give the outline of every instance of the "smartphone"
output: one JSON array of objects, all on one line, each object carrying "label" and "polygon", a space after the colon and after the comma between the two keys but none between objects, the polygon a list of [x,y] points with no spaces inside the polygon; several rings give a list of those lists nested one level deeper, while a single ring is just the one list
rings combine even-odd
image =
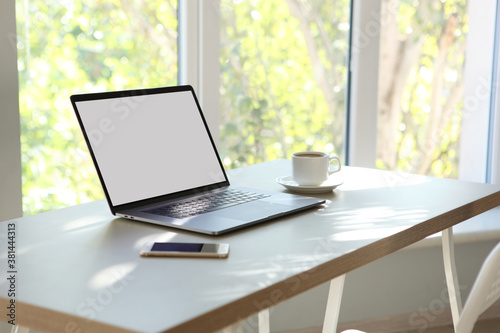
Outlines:
[{"label": "smartphone", "polygon": [[156,242],[154,243],[149,243],[144,246],[140,252],[140,256],[156,256],[179,257],[195,257],[224,258],[228,257],[229,251],[229,245],[224,243],[190,243],[168,242]]}]

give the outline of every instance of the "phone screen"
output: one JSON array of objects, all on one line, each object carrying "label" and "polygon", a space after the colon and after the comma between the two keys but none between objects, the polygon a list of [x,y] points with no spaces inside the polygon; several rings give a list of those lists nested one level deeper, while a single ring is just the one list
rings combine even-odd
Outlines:
[{"label": "phone screen", "polygon": [[204,244],[202,243],[154,243],[151,249],[152,252],[200,252]]},{"label": "phone screen", "polygon": [[225,258],[229,255],[229,244],[202,243],[198,243],[156,242],[152,244],[146,244],[140,252],[141,256],[177,257],[202,257]]}]

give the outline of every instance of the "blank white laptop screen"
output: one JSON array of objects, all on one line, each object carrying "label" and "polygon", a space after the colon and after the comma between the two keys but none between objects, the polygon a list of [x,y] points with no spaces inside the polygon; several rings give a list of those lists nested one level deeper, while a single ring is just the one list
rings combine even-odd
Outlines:
[{"label": "blank white laptop screen", "polygon": [[224,174],[191,91],[165,93],[76,102],[80,116],[85,128],[104,182],[113,205],[119,205],[225,181]]}]

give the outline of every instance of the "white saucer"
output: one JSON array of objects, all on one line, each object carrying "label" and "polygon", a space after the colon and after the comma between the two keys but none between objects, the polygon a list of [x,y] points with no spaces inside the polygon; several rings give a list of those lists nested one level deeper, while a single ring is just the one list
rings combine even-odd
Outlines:
[{"label": "white saucer", "polygon": [[333,190],[337,187],[343,184],[343,179],[336,174],[334,174],[327,180],[321,184],[316,186],[310,186],[300,185],[295,182],[291,176],[283,176],[276,179],[277,182],[291,191],[303,193],[322,193],[329,192]]}]

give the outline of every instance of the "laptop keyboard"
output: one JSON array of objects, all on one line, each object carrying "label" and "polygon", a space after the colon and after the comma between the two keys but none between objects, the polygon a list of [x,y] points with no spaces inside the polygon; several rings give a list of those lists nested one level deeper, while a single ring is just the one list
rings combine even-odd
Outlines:
[{"label": "laptop keyboard", "polygon": [[167,205],[143,211],[152,214],[177,218],[186,218],[240,204],[264,198],[270,196],[268,195],[237,190],[227,190],[225,191],[212,193],[204,196],[194,198],[190,200]]}]

